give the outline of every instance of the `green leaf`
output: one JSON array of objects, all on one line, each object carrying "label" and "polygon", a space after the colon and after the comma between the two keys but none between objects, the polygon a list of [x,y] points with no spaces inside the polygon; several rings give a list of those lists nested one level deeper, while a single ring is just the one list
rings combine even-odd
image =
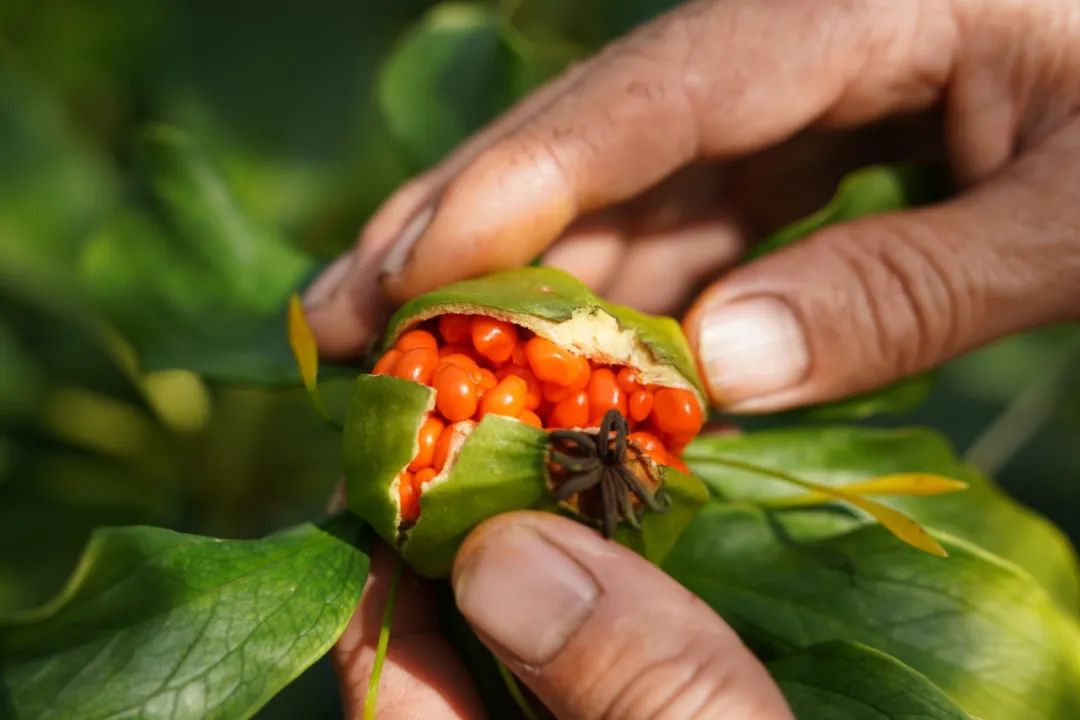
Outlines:
[{"label": "green leaf", "polygon": [[[922,551],[938,557],[947,557],[947,551],[914,519],[882,503],[846,491],[847,485],[836,487],[814,482],[797,475],[720,454],[710,454],[710,461],[733,470],[747,472],[797,486],[810,491],[812,495],[827,497],[852,505],[873,518],[900,540]],[[788,497],[767,504],[771,507],[782,506],[788,503]],[[802,504],[799,497],[795,502]]]},{"label": "green leaf", "polygon": [[931,374],[926,373],[902,379],[883,388],[832,402],[808,408],[799,413],[807,420],[828,422],[860,420],[880,415],[895,415],[911,412],[923,405],[933,387],[933,378]]},{"label": "green leaf", "polygon": [[501,23],[494,8],[481,3],[442,3],[423,16],[402,38],[382,69],[378,82],[379,105],[390,131],[410,158],[420,167],[430,166],[533,85],[533,72],[514,34]]},{"label": "green leaf", "polygon": [[769,662],[767,667],[783,692],[796,717],[802,720],[964,720],[969,717],[928,679],[896,659],[867,647],[847,642],[833,642],[812,646]]},{"label": "green leaf", "polygon": [[755,246],[748,255],[748,259],[754,259],[776,251],[801,239],[826,226],[875,214],[898,210],[924,202],[937,192],[933,170],[922,166],[910,165],[881,165],[868,167],[853,172],[842,179],[834,196],[826,206],[809,216],[778,230]]},{"label": "green leaf", "polygon": [[116,174],[103,153],[86,139],[83,128],[66,115],[63,99],[55,94],[55,87],[40,82],[19,60],[19,54],[9,47],[0,71],[0,195],[0,255],[8,268],[13,266],[28,279],[47,272],[46,281],[70,282],[79,248],[85,237],[86,229],[97,224],[117,202],[118,186]]},{"label": "green leaf", "polygon": [[786,652],[833,640],[855,641],[889,654],[926,676],[967,711],[984,719],[1080,717],[1080,629],[1072,618],[1064,616],[1028,573],[960,539],[937,533],[950,556],[947,560],[909,551],[879,526],[864,525],[821,539],[828,512],[818,509],[771,516],[745,505],[714,503],[700,511],[664,564],[664,569],[719,612],[753,648]]},{"label": "green leaf", "polygon": [[685,450],[685,460],[713,491],[725,497],[760,502],[791,496],[791,489],[786,484],[709,461],[713,454],[740,458],[778,470],[789,471],[820,483],[835,486],[865,480],[869,476],[914,472],[933,473],[969,482],[967,491],[939,497],[880,497],[880,502],[903,511],[925,525],[955,534],[1024,567],[1042,584],[1069,614],[1080,608],[1080,580],[1075,553],[1064,535],[1045,519],[1009,498],[989,479],[957,459],[948,444],[937,432],[918,428],[894,430],[848,427],[773,430],[737,436],[698,438]]},{"label": "green leaf", "polygon": [[142,156],[158,211],[155,216],[131,212],[119,215],[89,242],[82,260],[83,275],[92,292],[138,353],[143,368],[150,370],[183,368],[217,379],[244,382],[277,383],[295,382],[298,374],[282,329],[289,295],[313,270],[311,260],[267,229],[256,226],[236,203],[221,177],[188,136],[174,128],[158,126],[147,131],[142,146]]},{"label": "green leaf", "polygon": [[345,515],[322,527],[306,524],[261,540],[220,540],[147,527],[105,529],[96,533],[67,587],[53,601],[40,608],[0,623],[0,703],[0,716],[20,718],[107,718],[116,717],[231,718],[248,717],[330,648],[354,612],[369,567],[368,556],[354,545],[367,540],[362,524]]}]

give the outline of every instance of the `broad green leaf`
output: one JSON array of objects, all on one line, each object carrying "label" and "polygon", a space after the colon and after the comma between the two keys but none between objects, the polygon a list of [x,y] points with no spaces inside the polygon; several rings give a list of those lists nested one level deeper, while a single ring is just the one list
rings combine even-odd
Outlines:
[{"label": "broad green leaf", "polygon": [[282,328],[288,297],[313,269],[311,261],[273,233],[253,223],[237,205],[223,179],[187,135],[173,128],[158,126],[147,131],[142,146],[143,165],[149,177],[157,211],[153,216],[131,211],[118,216],[91,240],[83,257],[82,270],[88,286],[138,354],[144,370],[187,369],[218,379],[243,382],[284,383],[296,380],[296,371]]},{"label": "broad green leaf", "polygon": [[428,167],[533,85],[533,73],[513,32],[501,22],[495,9],[483,3],[440,3],[424,16],[403,36],[383,67],[378,80],[378,95],[380,108],[393,136],[418,167]]},{"label": "broad green leaf", "polygon": [[745,459],[767,467],[790,471],[813,481],[831,485],[841,485],[864,480],[869,476],[924,471],[969,482],[968,491],[937,497],[881,497],[881,502],[904,511],[925,525],[950,532],[1018,564],[1034,575],[1068,613],[1076,613],[1080,605],[1080,580],[1075,553],[1063,534],[1040,516],[1009,498],[989,479],[958,461],[947,442],[933,431],[918,428],[893,430],[849,427],[774,430],[737,436],[699,438],[688,447],[684,458],[713,491],[730,498],[764,502],[791,495],[787,484],[710,462],[713,453]]},{"label": "broad green leaf", "polygon": [[1025,718],[1064,718],[1080,716],[1080,629],[1073,618],[1065,616],[1028,573],[962,540],[938,534],[951,556],[947,560],[909,551],[878,526],[864,525],[821,539],[822,510],[814,509],[772,516],[746,505],[714,503],[700,512],[663,565],[665,570],[715,608],[753,648],[784,652],[834,640],[858,642],[889,654],[926,676],[968,712],[986,720]]},{"label": "broad green leaf", "polygon": [[710,453],[709,458],[712,464],[777,480],[809,490],[813,493],[851,504],[868,514],[880,523],[900,540],[920,550],[939,557],[946,557],[947,553],[919,523],[899,511],[877,502],[845,491],[844,486],[831,486],[814,482],[781,470],[745,461],[718,453]]},{"label": "broad green leaf", "polygon": [[367,542],[362,524],[345,515],[322,527],[306,524],[261,540],[220,540],[147,527],[107,529],[96,533],[67,587],[53,601],[40,608],[0,622],[0,703],[0,715],[17,718],[108,718],[119,717],[246,718],[329,649],[345,627],[356,606],[369,564],[367,555],[354,544]]},{"label": "broad green leaf", "polygon": [[806,420],[830,422],[860,420],[880,415],[908,413],[922,406],[928,397],[934,385],[933,375],[929,372],[900,380],[883,388],[821,405],[807,408],[800,413]]},{"label": "broad green leaf", "polygon": [[868,167],[853,172],[843,178],[830,202],[820,210],[777,231],[754,247],[748,255],[752,259],[771,253],[795,242],[826,226],[875,214],[898,210],[923,202],[935,191],[933,170],[913,165],[881,165]]},{"label": "broad green leaf", "polygon": [[45,280],[70,283],[79,249],[87,230],[102,219],[116,203],[118,192],[117,174],[105,155],[86,139],[79,126],[65,111],[63,98],[19,61],[19,56],[7,47],[0,71],[0,173],[0,256],[6,268],[20,270],[25,281],[46,272]]},{"label": "broad green leaf", "polygon": [[969,716],[924,676],[892,657],[856,643],[831,642],[812,646],[769,662],[767,667],[779,685],[798,720],[966,720]]}]

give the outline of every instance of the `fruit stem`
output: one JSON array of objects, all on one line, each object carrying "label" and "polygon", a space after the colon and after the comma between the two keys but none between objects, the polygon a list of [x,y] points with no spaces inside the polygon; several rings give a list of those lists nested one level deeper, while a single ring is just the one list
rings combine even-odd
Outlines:
[{"label": "fruit stem", "polygon": [[378,688],[382,669],[387,652],[390,638],[391,623],[398,590],[403,572],[404,564],[401,558],[397,556],[394,571],[384,609],[372,670],[365,699],[363,716],[364,720],[375,720]]},{"label": "fruit stem", "polygon": [[539,720],[539,717],[522,692],[516,678],[506,665],[496,657],[495,660],[499,673],[504,683],[509,694],[522,713],[526,720]]}]

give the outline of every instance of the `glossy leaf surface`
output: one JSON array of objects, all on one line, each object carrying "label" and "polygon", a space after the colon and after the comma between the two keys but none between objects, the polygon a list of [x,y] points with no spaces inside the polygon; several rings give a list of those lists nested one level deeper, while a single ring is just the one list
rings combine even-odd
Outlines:
[{"label": "glossy leaf surface", "polygon": [[688,447],[685,458],[695,472],[717,493],[725,497],[766,502],[791,495],[790,485],[709,461],[712,453],[747,459],[764,466],[790,471],[825,485],[842,485],[892,473],[927,472],[967,481],[970,487],[963,492],[933,497],[878,497],[879,502],[900,509],[927,526],[947,531],[1020,565],[1033,575],[1068,613],[1077,613],[1080,583],[1076,555],[1060,531],[1037,514],[1010,499],[989,479],[959,461],[941,436],[930,430],[916,428],[892,430],[851,427],[831,427],[776,430],[735,436],[699,438]]},{"label": "glossy leaf surface", "polygon": [[814,646],[771,661],[767,667],[779,685],[797,718],[804,720],[965,720],[969,716],[925,677],[891,657],[855,643],[832,642]]},{"label": "glossy leaf surface", "polygon": [[777,516],[744,505],[713,503],[700,512],[665,562],[664,568],[721,614],[754,649],[786,652],[833,640],[856,641],[892,656],[925,675],[968,712],[988,720],[1017,718],[1065,718],[1080,714],[1080,631],[1074,619],[1063,614],[1026,572],[962,540],[938,534],[951,557],[943,559],[916,552],[896,542],[880,526],[847,524],[823,510],[808,510]]},{"label": "glossy leaf surface", "polygon": [[220,540],[147,527],[110,528],[96,533],[70,583],[55,600],[39,609],[0,622],[0,704],[0,715],[19,718],[106,718],[121,717],[230,718],[247,717],[327,651],[352,615],[368,570],[368,557],[355,544],[365,542],[364,528],[355,520],[340,518],[323,528],[307,524],[261,540]]},{"label": "glossy leaf surface", "polygon": [[425,15],[406,32],[382,68],[378,84],[378,97],[380,110],[395,139],[419,168],[431,165],[502,109],[532,84],[533,72],[513,31],[492,7],[476,3],[443,3]]}]

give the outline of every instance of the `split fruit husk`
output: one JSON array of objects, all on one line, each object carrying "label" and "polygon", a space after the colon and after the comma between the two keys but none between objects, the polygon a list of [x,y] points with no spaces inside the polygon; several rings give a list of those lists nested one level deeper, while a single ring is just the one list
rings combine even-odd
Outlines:
[{"label": "split fruit husk", "polygon": [[[420,496],[420,515],[414,524],[402,521],[397,485],[400,474],[417,452],[420,427],[435,404],[434,388],[390,376],[364,374],[355,380],[344,431],[344,455],[350,509],[368,522],[421,576],[438,577],[448,576],[456,551],[470,530],[488,517],[511,510],[536,509],[577,516],[571,505],[554,501],[547,471],[548,433],[511,418],[488,414],[479,422],[460,422],[445,467]],[[451,285],[419,297],[402,307],[390,321],[383,348],[392,347],[397,337],[426,320],[448,313],[480,315],[512,322],[594,361],[634,367],[645,382],[691,390],[705,408],[704,393],[685,339],[677,323],[669,318],[653,317],[602,300],[567,273],[547,268],[523,268]],[[621,524],[613,538],[657,563],[666,555],[708,495],[702,481],[666,465],[656,469],[669,504],[664,513],[646,512],[639,529]],[[596,519],[578,518],[596,525]]]}]

